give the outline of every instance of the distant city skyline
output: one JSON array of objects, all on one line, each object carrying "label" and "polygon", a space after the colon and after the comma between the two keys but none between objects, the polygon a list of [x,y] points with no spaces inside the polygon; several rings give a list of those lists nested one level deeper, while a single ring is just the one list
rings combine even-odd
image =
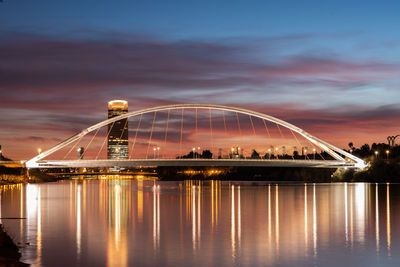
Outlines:
[{"label": "distant city skyline", "polygon": [[310,1],[301,4],[296,1],[206,1],[158,1],[121,1],[116,5],[107,1],[72,1],[56,3],[51,1],[2,1],[0,6],[0,142],[5,156],[15,159],[27,159],[36,154],[38,145],[46,149],[106,117],[105,103],[112,99],[126,99],[130,104],[130,111],[152,106],[179,103],[213,103],[248,108],[286,120],[325,140],[342,148],[352,141],[357,148],[365,143],[385,142],[388,135],[400,134],[399,120],[400,116],[400,37],[398,33],[400,3],[391,0],[383,3],[331,1],[332,2]]}]

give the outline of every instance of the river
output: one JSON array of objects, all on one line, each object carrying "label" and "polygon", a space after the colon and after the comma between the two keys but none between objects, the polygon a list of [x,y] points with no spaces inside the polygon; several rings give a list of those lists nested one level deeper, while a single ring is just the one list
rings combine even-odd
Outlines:
[{"label": "river", "polygon": [[1,222],[7,232],[21,248],[23,262],[38,266],[340,266],[400,266],[400,212],[400,185],[393,184],[343,183],[321,184],[271,184],[264,182],[189,181],[169,182],[152,180],[96,179],[90,180],[67,180],[50,183],[1,186]]}]

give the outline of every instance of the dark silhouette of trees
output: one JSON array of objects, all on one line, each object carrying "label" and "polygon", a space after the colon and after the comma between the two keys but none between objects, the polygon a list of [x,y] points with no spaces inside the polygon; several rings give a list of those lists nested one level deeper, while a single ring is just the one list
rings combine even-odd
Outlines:
[{"label": "dark silhouette of trees", "polygon": [[349,142],[348,145],[351,151],[354,149],[354,145],[353,142]]},{"label": "dark silhouette of trees", "polygon": [[187,154],[182,156],[178,156],[177,159],[193,159],[200,158],[207,159],[211,159],[213,155],[211,151],[209,150],[203,150],[201,154],[200,154],[196,152],[191,151]]},{"label": "dark silhouette of trees", "polygon": [[201,156],[201,158],[207,159],[211,159],[213,155],[211,151],[209,150],[203,150]]},{"label": "dark silhouette of trees", "polygon": [[260,156],[258,152],[254,149],[252,151],[251,158],[254,159],[260,159]]}]

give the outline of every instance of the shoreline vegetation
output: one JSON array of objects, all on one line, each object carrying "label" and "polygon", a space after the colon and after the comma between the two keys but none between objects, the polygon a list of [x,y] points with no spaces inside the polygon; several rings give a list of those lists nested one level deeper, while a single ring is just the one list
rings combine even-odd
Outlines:
[{"label": "shoreline vegetation", "polygon": [[332,178],[332,182],[369,182],[373,183],[386,182],[400,182],[400,163],[396,161],[378,159],[370,162],[370,166],[363,170],[347,169],[338,169],[333,173]]},{"label": "shoreline vegetation", "polygon": [[30,170],[28,174],[27,169],[19,167],[16,168],[0,166],[0,185],[16,184],[23,183],[31,183],[50,182],[60,180],[58,177],[52,176],[38,170]]}]

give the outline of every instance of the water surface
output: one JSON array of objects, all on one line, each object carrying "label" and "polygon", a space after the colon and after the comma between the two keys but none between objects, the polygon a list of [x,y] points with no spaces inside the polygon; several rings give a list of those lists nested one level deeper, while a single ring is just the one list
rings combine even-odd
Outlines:
[{"label": "water surface", "polygon": [[[3,186],[1,190],[1,215],[4,228],[22,248],[22,261],[39,266],[240,266],[400,266],[399,244],[400,238],[399,223],[400,185],[394,184],[268,184],[264,182],[231,182],[209,181],[164,182],[149,180],[68,180],[54,183]],[[24,219],[6,219],[11,217]]]}]

